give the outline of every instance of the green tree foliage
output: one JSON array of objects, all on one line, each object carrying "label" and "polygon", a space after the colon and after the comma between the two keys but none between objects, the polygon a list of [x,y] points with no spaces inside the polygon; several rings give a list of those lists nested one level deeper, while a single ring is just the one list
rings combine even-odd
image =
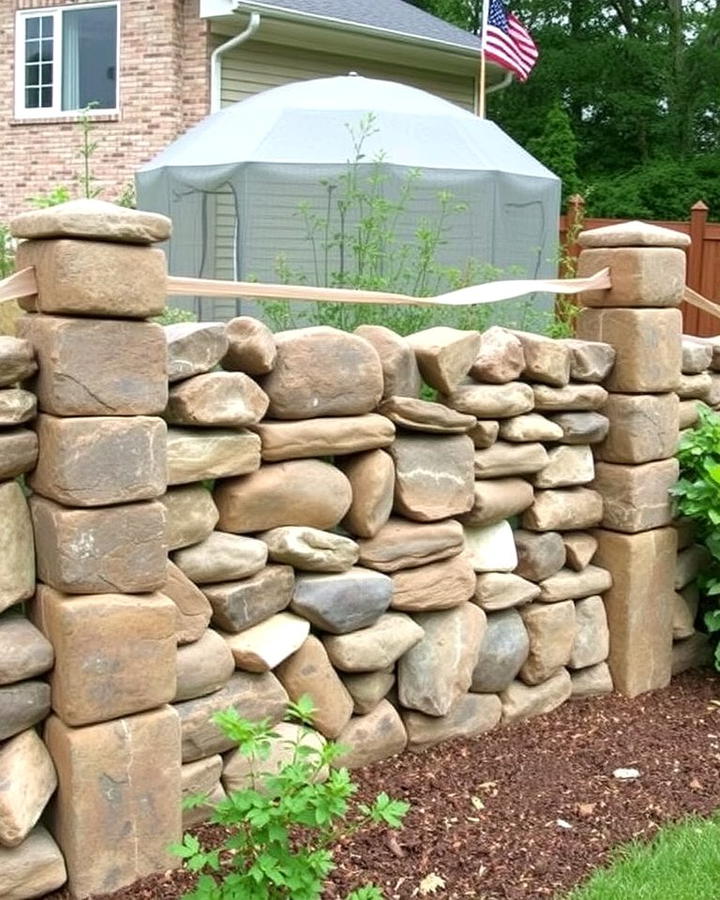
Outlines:
[{"label": "green tree foliage", "polygon": [[563,201],[581,189],[577,169],[577,159],[578,143],[573,131],[569,115],[560,103],[556,103],[548,110],[544,128],[540,136],[529,140],[527,149],[551,170],[562,179],[563,191]]}]

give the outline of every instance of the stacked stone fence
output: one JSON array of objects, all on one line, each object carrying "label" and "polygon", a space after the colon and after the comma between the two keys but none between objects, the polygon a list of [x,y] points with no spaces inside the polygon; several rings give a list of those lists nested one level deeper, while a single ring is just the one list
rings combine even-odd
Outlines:
[{"label": "stacked stone fence", "polygon": [[[353,335],[322,326],[274,334],[256,320],[162,326],[147,321],[165,308],[165,256],[151,245],[167,237],[169,222],[151,214],[73,204],[18,217],[18,267],[35,266],[38,295],[24,300],[18,338],[0,339],[0,678],[0,896],[17,900],[44,895],[67,882],[72,898],[106,893],[176,864],[168,850],[182,830],[206,818],[210,805],[181,812],[181,795],[202,792],[214,802],[249,782],[248,766],[211,719],[231,706],[248,718],[281,722],[289,699],[311,694],[318,742],[334,738],[348,749],[338,764],[357,767],[458,736],[472,736],[615,688],[631,696],[668,685],[672,673],[707,660],[707,638],[694,631],[700,554],[685,523],[673,523],[669,489],[676,479],[678,428],[692,426],[696,398],[720,404],[720,343],[682,339],[679,310],[686,272],[681,234],[636,224],[584,233],[580,267],[587,274],[610,265],[613,288],[584,296],[575,340],[558,340],[494,327],[483,333],[438,327],[403,338],[380,326],[361,326]],[[420,399],[423,384],[437,393],[434,401]]]}]

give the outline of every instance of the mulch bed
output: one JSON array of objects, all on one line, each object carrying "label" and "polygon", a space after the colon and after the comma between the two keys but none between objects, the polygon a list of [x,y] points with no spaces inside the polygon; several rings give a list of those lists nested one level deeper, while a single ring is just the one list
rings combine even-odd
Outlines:
[{"label": "mulch bed", "polygon": [[[617,696],[567,703],[553,713],[470,740],[451,741],[419,755],[408,754],[354,773],[365,799],[382,790],[413,805],[402,831],[358,835],[336,852],[337,868],[325,896],[329,900],[343,898],[350,889],[371,881],[382,887],[388,900],[422,897],[419,884],[431,874],[445,882],[427,897],[490,900],[561,896],[607,860],[610,849],[633,838],[650,839],[660,825],[694,812],[704,816],[720,806],[720,677],[711,672],[682,674],[667,689],[630,700]],[[191,876],[181,871],[147,878],[103,900],[172,900],[191,887]],[[620,780],[612,775],[617,768],[637,768],[641,774],[636,780]],[[62,891],[47,896],[53,900],[67,900],[68,894]],[[211,837],[213,828],[205,826],[195,832]]]}]

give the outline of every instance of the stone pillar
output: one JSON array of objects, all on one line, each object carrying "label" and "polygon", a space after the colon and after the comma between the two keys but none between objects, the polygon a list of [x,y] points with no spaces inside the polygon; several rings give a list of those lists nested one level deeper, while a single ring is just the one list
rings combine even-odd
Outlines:
[{"label": "stone pillar", "polygon": [[606,439],[596,447],[596,476],[592,486],[603,496],[604,511],[601,527],[594,532],[599,544],[597,561],[612,573],[613,587],[604,595],[610,631],[609,663],[616,689],[629,696],[666,686],[671,678],[673,589],[677,541],[669,490],[678,478],[678,463],[674,457],[679,431],[679,404],[676,392],[680,380],[682,349],[682,316],[679,308],[685,282],[687,236],[678,232],[636,222],[631,222],[582,232],[578,276],[587,276],[609,266],[613,287],[580,295],[584,308],[578,318],[578,337],[608,342],[616,349],[616,364],[604,382],[609,394],[604,410],[610,424]]},{"label": "stone pillar", "polygon": [[13,234],[26,240],[18,246],[17,267],[35,266],[38,295],[22,302],[28,314],[19,323],[20,336],[31,343],[37,356],[38,461],[28,479],[40,584],[28,610],[32,620],[54,647],[55,665],[49,676],[52,713],[44,736],[57,771],[58,788],[47,822],[66,859],[70,896],[78,898],[115,891],[142,876],[174,865],[168,846],[180,836],[180,731],[178,714],[167,704],[174,698],[176,677],[175,607],[169,599],[156,591],[165,583],[167,556],[164,508],[157,500],[166,490],[166,424],[160,416],[167,403],[167,351],[162,327],[145,320],[164,309],[166,273],[164,254],[150,245],[169,236],[169,220],[95,201],[79,201],[22,215],[12,223]]}]

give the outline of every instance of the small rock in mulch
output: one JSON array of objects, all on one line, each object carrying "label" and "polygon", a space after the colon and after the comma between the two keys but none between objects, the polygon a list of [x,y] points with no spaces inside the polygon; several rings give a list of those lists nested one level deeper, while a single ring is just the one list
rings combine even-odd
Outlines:
[{"label": "small rock in mulch", "polygon": [[[388,900],[408,900],[426,895],[451,900],[469,897],[496,900],[561,896],[607,860],[610,849],[633,838],[650,839],[663,824],[693,813],[705,815],[720,806],[720,677],[711,672],[694,672],[679,676],[667,689],[630,700],[616,695],[565,704],[553,713],[491,732],[477,739],[447,742],[420,755],[408,754],[354,773],[364,800],[383,790],[412,804],[403,831],[357,835],[336,851],[337,868],[325,893],[326,900],[343,899],[352,888],[371,881],[382,887]],[[102,900],[175,900],[191,887],[192,878],[183,871],[150,877]],[[620,780],[613,772],[634,767],[642,776]],[[218,828],[203,826],[195,832],[218,840]],[[66,891],[50,894],[45,900],[69,900]]]}]

